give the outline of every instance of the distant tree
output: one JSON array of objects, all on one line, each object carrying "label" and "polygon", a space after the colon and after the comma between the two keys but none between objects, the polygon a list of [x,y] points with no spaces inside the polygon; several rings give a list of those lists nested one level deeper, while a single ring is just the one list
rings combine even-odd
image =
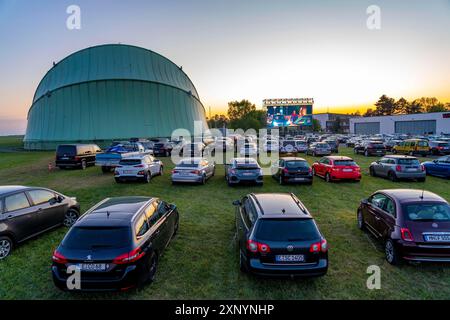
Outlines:
[{"label": "distant tree", "polygon": [[321,125],[319,120],[313,118],[312,122],[312,126],[313,132],[318,132],[322,131]]},{"label": "distant tree", "polygon": [[341,119],[338,115],[333,122],[332,124],[331,131],[334,133],[342,133],[343,131],[343,129],[341,125]]},{"label": "distant tree", "polygon": [[405,114],[409,108],[410,103],[405,99],[403,97],[401,98],[395,102],[395,106],[394,111],[395,114]]},{"label": "distant tree", "polygon": [[391,115],[395,113],[396,104],[394,99],[389,97],[383,94],[375,104],[376,108],[374,112],[374,115],[378,116]]},{"label": "distant tree", "polygon": [[224,115],[215,114],[212,118],[208,119],[207,120],[209,128],[223,128],[224,126],[226,127],[229,121],[227,117]]},{"label": "distant tree", "polygon": [[422,105],[420,101],[420,100],[417,99],[408,104],[408,108],[407,108],[405,113],[408,114],[414,114],[423,113],[424,110]]},{"label": "distant tree", "polygon": [[436,112],[446,112],[450,110],[450,108],[447,104],[447,106],[442,103],[439,103],[439,104],[432,106],[430,106],[427,110],[427,112],[431,113]]},{"label": "distant tree", "polygon": [[244,99],[245,100],[237,101],[232,101],[228,103],[228,118],[232,121],[238,120],[243,118],[251,112],[256,110],[256,106],[249,101]]},{"label": "distant tree", "polygon": [[372,108],[368,108],[363,116],[364,117],[370,117],[374,116],[374,112]]}]

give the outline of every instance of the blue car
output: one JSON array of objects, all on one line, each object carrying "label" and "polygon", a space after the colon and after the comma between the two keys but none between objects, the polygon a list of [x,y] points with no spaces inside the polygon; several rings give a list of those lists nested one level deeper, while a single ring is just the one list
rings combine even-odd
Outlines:
[{"label": "blue car", "polygon": [[426,172],[427,175],[437,176],[445,178],[450,178],[450,156],[444,156],[439,158],[432,161],[428,161],[421,163],[424,165]]},{"label": "blue car", "polygon": [[225,178],[229,186],[236,185],[242,183],[254,183],[258,185],[263,185],[263,173],[261,168],[256,160],[252,158],[233,158],[230,164],[227,164],[225,168]]}]

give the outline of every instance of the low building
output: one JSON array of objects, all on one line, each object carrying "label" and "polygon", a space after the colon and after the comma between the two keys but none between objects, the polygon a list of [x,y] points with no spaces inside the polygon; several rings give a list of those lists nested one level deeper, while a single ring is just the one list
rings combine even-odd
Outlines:
[{"label": "low building", "polygon": [[[349,119],[355,117],[347,114],[329,113],[319,113],[313,115],[313,118],[319,121],[321,126],[322,130],[328,133],[350,133],[350,124]],[[339,122],[339,124],[336,123]]]},{"label": "low building", "polygon": [[350,119],[350,133],[355,134],[409,134],[414,135],[435,134],[450,133],[450,112],[442,112],[438,113],[427,113],[403,115],[382,116],[368,117],[360,117]]}]

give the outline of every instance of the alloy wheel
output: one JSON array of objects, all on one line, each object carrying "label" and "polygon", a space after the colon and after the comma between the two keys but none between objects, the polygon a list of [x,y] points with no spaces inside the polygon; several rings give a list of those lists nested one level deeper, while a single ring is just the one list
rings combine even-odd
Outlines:
[{"label": "alloy wheel", "polygon": [[385,250],[386,260],[390,263],[392,263],[394,260],[394,249],[393,245],[391,241],[387,241],[385,245]]},{"label": "alloy wheel", "polygon": [[2,239],[1,241],[0,239],[0,260],[1,260],[7,257],[11,251],[11,243],[10,241],[6,239]]},{"label": "alloy wheel", "polygon": [[71,209],[72,210],[68,210],[65,215],[63,224],[67,227],[71,227],[77,220],[78,218],[78,214],[76,211]]}]

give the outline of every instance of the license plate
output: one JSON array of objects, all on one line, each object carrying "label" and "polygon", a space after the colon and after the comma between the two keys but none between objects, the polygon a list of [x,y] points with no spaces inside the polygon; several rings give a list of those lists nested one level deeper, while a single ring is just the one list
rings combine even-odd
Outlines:
[{"label": "license plate", "polygon": [[376,153],[382,153],[382,151],[378,150],[377,149]]},{"label": "license plate", "polygon": [[406,171],[409,172],[414,172],[418,170],[419,169],[411,168],[407,168]]},{"label": "license plate", "polygon": [[133,171],[129,170],[124,170],[124,174],[133,174]]},{"label": "license plate", "polygon": [[304,178],[294,178],[295,181],[303,181],[306,179]]},{"label": "license plate", "polygon": [[424,235],[424,237],[425,241],[432,242],[450,242],[450,234],[446,235]]},{"label": "license plate", "polygon": [[304,255],[276,255],[276,261],[279,262],[304,262]]},{"label": "license plate", "polygon": [[351,172],[354,170],[352,169],[343,169],[343,172]]},{"label": "license plate", "polygon": [[70,158],[66,157],[62,157],[59,159],[64,160],[68,160]]},{"label": "license plate", "polygon": [[105,271],[107,268],[107,264],[101,263],[85,263],[81,264],[78,264],[78,266],[81,270],[82,271],[98,272]]},{"label": "license plate", "polygon": [[249,172],[246,172],[242,174],[245,176],[253,176],[253,173]]}]

